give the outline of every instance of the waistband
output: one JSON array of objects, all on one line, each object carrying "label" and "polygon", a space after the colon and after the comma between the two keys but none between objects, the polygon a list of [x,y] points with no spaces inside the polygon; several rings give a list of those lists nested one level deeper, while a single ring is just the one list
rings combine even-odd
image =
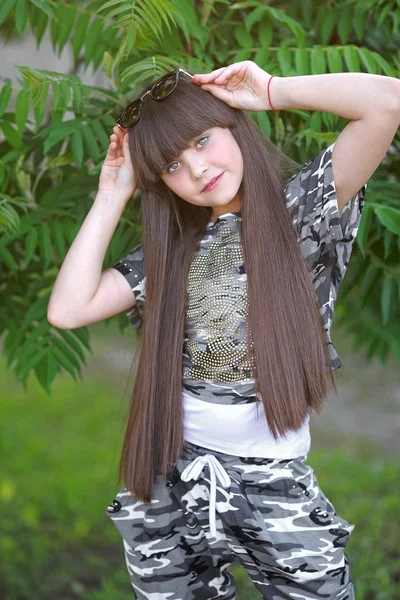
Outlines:
[{"label": "waistband", "polygon": [[[229,469],[239,465],[256,465],[261,467],[266,466],[272,468],[276,466],[281,466],[295,459],[248,457],[237,456],[208,449],[189,442],[185,441],[180,457],[175,464],[170,466],[170,474],[167,479],[167,485],[171,487],[180,479],[185,482],[192,480],[197,481],[203,474],[205,467],[209,469],[210,480],[209,503],[209,515],[210,533],[214,538],[217,532],[216,527],[216,493],[218,485],[227,490],[231,484],[231,479],[227,471]],[[298,458],[297,460],[306,461],[307,455]]]}]

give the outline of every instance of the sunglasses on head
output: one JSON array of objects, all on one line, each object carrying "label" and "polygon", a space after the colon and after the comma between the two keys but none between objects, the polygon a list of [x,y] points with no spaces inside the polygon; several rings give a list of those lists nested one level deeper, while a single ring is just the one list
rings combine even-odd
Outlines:
[{"label": "sunglasses on head", "polygon": [[161,101],[170,95],[175,89],[179,80],[180,73],[184,73],[193,79],[193,75],[180,68],[178,68],[164,75],[151,85],[151,88],[142,95],[141,98],[135,100],[126,107],[116,121],[117,126],[123,129],[131,127],[137,123],[140,118],[143,99],[149,94],[155,101]]}]

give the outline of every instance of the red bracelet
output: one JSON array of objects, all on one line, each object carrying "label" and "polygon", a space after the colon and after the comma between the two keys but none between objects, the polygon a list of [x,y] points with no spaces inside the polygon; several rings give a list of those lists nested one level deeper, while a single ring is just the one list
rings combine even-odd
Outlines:
[{"label": "red bracelet", "polygon": [[272,75],[269,80],[268,85],[268,99],[270,106],[271,107],[273,111],[278,111],[272,105],[270,97],[270,85],[273,77],[275,77],[275,75]]}]

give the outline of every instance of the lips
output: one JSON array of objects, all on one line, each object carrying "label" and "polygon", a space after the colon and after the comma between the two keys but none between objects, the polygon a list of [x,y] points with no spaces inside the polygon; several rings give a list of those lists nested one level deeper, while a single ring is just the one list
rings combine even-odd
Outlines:
[{"label": "lips", "polygon": [[218,176],[217,176],[210,180],[202,190],[202,192],[206,191],[218,180],[222,177],[223,173],[222,173]]}]

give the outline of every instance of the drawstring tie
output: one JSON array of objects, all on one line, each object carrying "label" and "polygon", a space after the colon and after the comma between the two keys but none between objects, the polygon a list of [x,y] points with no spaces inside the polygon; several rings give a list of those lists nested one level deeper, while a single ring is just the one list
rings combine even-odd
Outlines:
[{"label": "drawstring tie", "polygon": [[230,488],[231,480],[227,472],[214,455],[210,454],[206,454],[197,457],[184,469],[181,475],[181,480],[187,482],[192,479],[197,480],[202,472],[205,465],[209,465],[211,483],[210,487],[209,506],[209,513],[210,531],[212,536],[216,538],[216,482],[217,478],[223,488]]}]

